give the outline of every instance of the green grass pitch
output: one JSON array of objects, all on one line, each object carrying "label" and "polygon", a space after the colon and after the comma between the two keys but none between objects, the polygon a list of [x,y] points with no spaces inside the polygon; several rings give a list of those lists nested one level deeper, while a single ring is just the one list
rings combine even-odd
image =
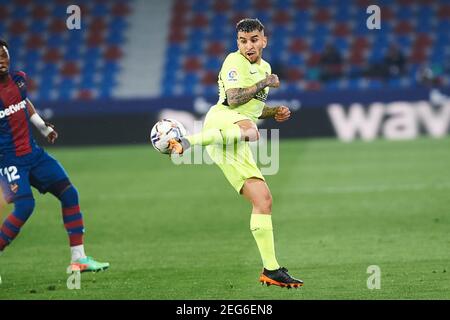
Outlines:
[{"label": "green grass pitch", "polygon": [[[273,215],[277,256],[280,263],[305,281],[305,287],[295,290],[262,286],[257,282],[261,263],[255,242],[249,230],[250,205],[235,193],[215,165],[191,165],[175,166],[165,157],[154,151],[150,145],[88,148],[54,148],[49,150],[65,167],[79,191],[86,228],[85,246],[88,254],[111,263],[110,271],[94,274],[82,274],[80,290],[67,290],[65,269],[69,260],[68,240],[62,222],[59,204],[51,195],[42,196],[35,192],[36,210],[18,237],[0,258],[0,299],[450,299],[450,138],[436,140],[423,138],[415,141],[391,142],[381,140],[370,143],[357,142],[349,144],[327,139],[282,141],[279,174],[266,177],[274,198]],[[381,268],[381,289],[368,290],[367,285],[367,267],[375,264]]]}]

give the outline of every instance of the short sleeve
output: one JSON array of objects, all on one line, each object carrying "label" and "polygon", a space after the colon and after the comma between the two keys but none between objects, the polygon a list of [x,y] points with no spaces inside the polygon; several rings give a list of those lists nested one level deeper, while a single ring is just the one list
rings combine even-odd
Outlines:
[{"label": "short sleeve", "polygon": [[242,88],[246,86],[248,81],[247,76],[248,78],[248,66],[238,54],[229,54],[223,64],[220,74],[221,79],[223,82],[225,91],[229,89],[236,88]]}]

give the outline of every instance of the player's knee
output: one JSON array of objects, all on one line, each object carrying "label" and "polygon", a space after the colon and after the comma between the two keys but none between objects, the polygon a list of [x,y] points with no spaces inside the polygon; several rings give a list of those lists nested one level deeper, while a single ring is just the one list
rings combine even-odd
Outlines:
[{"label": "player's knee", "polygon": [[63,204],[70,205],[74,205],[78,204],[79,199],[78,198],[78,192],[74,185],[70,184],[58,197]]},{"label": "player's knee", "polygon": [[35,205],[35,200],[32,198],[23,198],[25,199],[20,199],[15,201],[14,204],[14,215],[23,221],[26,221],[32,213],[34,209]]},{"label": "player's knee", "polygon": [[260,135],[258,129],[254,127],[248,127],[250,128],[246,128],[242,131],[244,131],[244,135],[245,141],[258,141],[260,137]]},{"label": "player's knee", "polygon": [[258,199],[254,204],[255,209],[260,213],[269,214],[272,212],[272,197],[270,193],[268,193]]}]

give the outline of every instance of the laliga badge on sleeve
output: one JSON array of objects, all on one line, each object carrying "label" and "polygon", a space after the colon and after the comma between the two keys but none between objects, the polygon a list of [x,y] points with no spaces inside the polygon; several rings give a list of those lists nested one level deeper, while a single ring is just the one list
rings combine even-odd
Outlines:
[{"label": "laliga badge on sleeve", "polygon": [[237,81],[238,79],[238,73],[235,69],[231,69],[228,73],[227,78],[228,81]]}]

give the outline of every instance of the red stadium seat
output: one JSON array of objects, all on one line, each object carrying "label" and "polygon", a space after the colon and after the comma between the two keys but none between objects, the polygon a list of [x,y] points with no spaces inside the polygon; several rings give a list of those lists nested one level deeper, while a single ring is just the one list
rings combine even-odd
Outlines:
[{"label": "red stadium seat", "polygon": [[450,18],[450,4],[442,4],[438,10],[438,17],[441,19],[445,19]]},{"label": "red stadium seat", "polygon": [[1,21],[5,21],[9,16],[9,12],[8,7],[4,6],[0,6],[0,19]]},{"label": "red stadium seat", "polygon": [[66,32],[67,30],[66,21],[59,19],[54,19],[50,24],[49,28],[52,33],[59,33]]},{"label": "red stadium seat", "polygon": [[398,22],[394,29],[394,32],[401,35],[411,33],[413,30],[413,28],[410,22],[408,21],[402,21]]},{"label": "red stadium seat", "polygon": [[114,4],[111,10],[112,14],[115,16],[125,16],[131,13],[131,10],[128,4],[124,2],[122,2]]},{"label": "red stadium seat", "polygon": [[81,89],[78,91],[77,98],[77,99],[84,100],[89,100],[93,99],[93,94],[91,90],[87,89]]},{"label": "red stadium seat", "polygon": [[96,32],[105,30],[108,27],[107,24],[103,18],[94,18],[89,25],[89,29],[90,31],[94,31]]},{"label": "red stadium seat", "polygon": [[318,81],[309,81],[305,83],[305,89],[308,90],[312,91],[319,90],[321,87],[321,83]]},{"label": "red stadium seat", "polygon": [[31,0],[15,0],[14,2],[19,5],[22,6],[30,6],[28,5],[32,4],[33,1]]},{"label": "red stadium seat", "polygon": [[256,9],[261,10],[266,10],[271,8],[272,6],[272,4],[270,0],[257,0],[255,4]]},{"label": "red stadium seat", "polygon": [[181,0],[177,0],[174,4],[172,10],[172,12],[188,12],[190,8],[190,7],[187,1]]},{"label": "red stadium seat", "polygon": [[43,60],[48,63],[55,63],[59,60],[60,60],[62,56],[61,55],[58,48],[49,48],[43,56]]},{"label": "red stadium seat", "polygon": [[44,20],[48,18],[49,14],[49,13],[46,7],[41,5],[37,5],[39,6],[34,7],[31,13],[33,18],[37,20]]},{"label": "red stadium seat", "polygon": [[181,43],[185,41],[186,39],[186,37],[183,30],[172,30],[169,36],[169,42],[174,43]]},{"label": "red stadium seat", "polygon": [[338,37],[344,37],[349,35],[350,33],[350,28],[347,23],[343,22],[336,24],[334,30],[333,29],[333,34]]},{"label": "red stadium seat", "polygon": [[217,84],[218,78],[217,72],[213,71],[209,71],[205,72],[201,80],[201,83],[204,85],[210,85]]},{"label": "red stadium seat", "polygon": [[294,5],[297,9],[302,10],[306,10],[310,9],[311,5],[311,0],[295,0],[294,3]]},{"label": "red stadium seat", "polygon": [[201,28],[207,27],[209,23],[209,21],[207,17],[205,15],[201,14],[196,14],[191,21],[191,25],[194,27]]},{"label": "red stadium seat", "polygon": [[352,43],[351,46],[351,50],[356,51],[362,50],[369,47],[369,43],[367,38],[363,37],[357,37],[355,38],[354,38]]},{"label": "red stadium seat", "polygon": [[293,82],[298,81],[304,78],[304,74],[300,69],[291,67],[291,68],[288,69],[286,73],[286,77],[288,82]]},{"label": "red stadium seat", "polygon": [[214,2],[213,9],[218,13],[220,13],[226,11],[230,9],[230,4],[225,0],[215,0]]},{"label": "red stadium seat", "polygon": [[30,92],[36,92],[38,89],[38,87],[36,83],[33,78],[28,77],[27,80],[27,91]]},{"label": "red stadium seat", "polygon": [[289,47],[289,50],[294,53],[299,53],[304,52],[308,49],[308,45],[306,41],[304,39],[300,38],[294,38],[291,43]]},{"label": "red stadium seat", "polygon": [[184,63],[184,70],[188,72],[195,72],[201,69],[201,64],[198,59],[197,57],[187,57]]},{"label": "red stadium seat", "polygon": [[382,6],[380,7],[381,15],[381,20],[384,21],[389,21],[395,18],[393,17],[395,16],[390,7],[386,6]]},{"label": "red stadium seat", "polygon": [[222,56],[225,52],[225,48],[222,42],[214,41],[216,42],[213,42],[209,43],[207,48],[206,51],[209,56]]},{"label": "red stadium seat", "polygon": [[328,10],[324,8],[323,9],[317,10],[315,15],[314,16],[314,20],[319,23],[324,23],[329,21],[331,17],[331,16]]},{"label": "red stadium seat", "polygon": [[72,77],[79,74],[80,72],[80,70],[76,62],[72,61],[64,63],[60,71],[62,75],[68,77]]},{"label": "red stadium seat", "polygon": [[235,13],[232,17],[230,23],[233,25],[235,25],[241,20],[248,17],[247,14],[246,14],[242,12],[237,12],[239,13]]},{"label": "red stadium seat", "polygon": [[352,51],[350,54],[349,60],[351,64],[359,66],[363,65],[365,62],[364,53],[360,50],[354,50],[356,51]]},{"label": "red stadium seat", "polygon": [[373,1],[369,0],[358,0],[357,3],[357,5],[361,8],[366,8],[372,4],[373,4]]},{"label": "red stadium seat", "polygon": [[73,4],[73,1],[69,0],[56,0],[56,3],[62,5],[68,5]]},{"label": "red stadium seat", "polygon": [[320,53],[316,52],[312,52],[308,58],[307,61],[307,65],[310,66],[314,66],[318,65],[318,64],[320,60]]},{"label": "red stadium seat", "polygon": [[27,27],[24,21],[18,20],[14,21],[10,24],[10,26],[9,31],[14,35],[18,36],[21,35],[26,32],[27,28]]},{"label": "red stadium seat", "polygon": [[435,0],[419,0],[419,3],[425,5],[430,5],[436,2]]},{"label": "red stadium seat", "polygon": [[[103,33],[100,29],[100,31],[92,31],[88,36],[86,41],[88,47],[96,47],[100,45],[104,42],[104,38]],[[95,30],[94,28],[93,30]]]},{"label": "red stadium seat", "polygon": [[424,63],[426,60],[426,56],[427,56],[425,51],[426,50],[418,48],[420,49],[415,49],[412,53],[410,57],[410,61],[413,63],[418,64]]},{"label": "red stadium seat", "polygon": [[45,42],[40,34],[34,34],[30,36],[26,42],[26,47],[29,49],[36,49],[40,48],[44,46]]},{"label": "red stadium seat", "polygon": [[403,5],[404,6],[415,4],[413,3],[416,1],[412,0],[397,0],[399,4]]},{"label": "red stadium seat", "polygon": [[123,54],[121,49],[119,47],[115,46],[111,46],[106,49],[103,56],[105,60],[109,61],[113,60],[117,60],[121,58]]},{"label": "red stadium seat", "polygon": [[415,38],[413,46],[414,47],[420,48],[421,47],[428,47],[433,43],[433,39],[431,38],[429,34],[424,33],[420,33],[415,35]]},{"label": "red stadium seat", "polygon": [[278,25],[283,25],[288,23],[291,21],[291,17],[288,11],[278,11],[274,14],[273,19],[274,23]]},{"label": "red stadium seat", "polygon": [[184,13],[178,13],[172,15],[170,23],[170,28],[168,29],[172,31],[176,30],[178,32],[183,32],[183,29],[189,28],[187,17]]}]

